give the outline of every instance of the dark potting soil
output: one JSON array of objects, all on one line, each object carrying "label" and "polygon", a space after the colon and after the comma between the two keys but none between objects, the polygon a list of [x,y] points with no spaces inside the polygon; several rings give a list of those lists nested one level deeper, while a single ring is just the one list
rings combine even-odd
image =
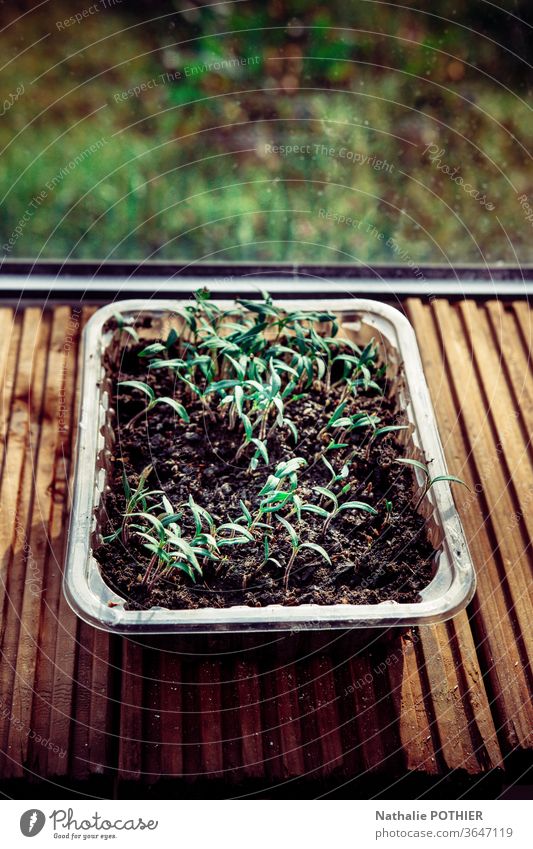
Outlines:
[{"label": "dark potting soil", "polygon": [[[262,541],[230,548],[226,560],[209,562],[195,584],[177,568],[150,589],[140,582],[151,556],[133,535],[126,548],[120,538],[99,546],[95,553],[105,581],[128,602],[129,609],[147,609],[156,605],[175,609],[213,607],[315,604],[401,602],[416,602],[434,574],[435,554],[423,516],[414,511],[415,491],[413,469],[393,462],[406,451],[393,432],[371,442],[368,428],[349,434],[350,447],[356,447],[356,456],[351,466],[349,499],[366,501],[380,511],[377,517],[361,511],[345,511],[332,520],[325,539],[322,533],[323,518],[311,513],[303,513],[299,529],[301,540],[317,543],[326,549],[333,563],[329,564],[311,549],[301,549],[293,565],[287,592],[283,585],[284,569],[264,558]],[[214,404],[216,420],[212,422],[197,402],[185,401],[191,422],[183,423],[168,405],[158,405],[128,429],[127,422],[147,404],[141,391],[116,387],[116,381],[134,379],[149,382],[160,396],[180,397],[171,372],[149,371],[147,361],[136,356],[142,346],[133,346],[124,352],[118,377],[113,363],[106,364],[114,383],[114,397],[116,445],[105,503],[106,523],[102,534],[110,534],[120,526],[125,503],[122,475],[124,471],[133,489],[146,466],[153,465],[148,481],[151,489],[162,489],[176,510],[192,495],[195,501],[210,512],[217,523],[231,521],[241,514],[240,498],[253,513],[259,491],[277,463],[295,456],[305,457],[309,465],[299,473],[299,493],[303,499],[317,501],[312,486],[328,486],[329,475],[325,465],[314,457],[325,445],[317,437],[339,402],[341,389],[333,386],[328,395],[320,385],[313,386],[306,396],[290,404],[290,415],[298,429],[298,445],[287,429],[279,430],[268,441],[270,465],[261,464],[253,473],[247,470],[251,452],[235,462],[235,454],[242,441],[241,429],[230,430]],[[358,395],[346,409],[345,415],[358,411],[379,414],[381,426],[406,423],[388,386],[383,397],[371,389]],[[287,533],[277,533],[269,554],[285,567],[291,552]],[[387,516],[384,500],[392,502],[392,510]]]}]

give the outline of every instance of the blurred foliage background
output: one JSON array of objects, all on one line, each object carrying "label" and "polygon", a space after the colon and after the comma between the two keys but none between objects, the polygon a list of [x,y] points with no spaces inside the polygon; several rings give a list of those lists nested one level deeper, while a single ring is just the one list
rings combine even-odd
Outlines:
[{"label": "blurred foliage background", "polygon": [[526,2],[491,3],[481,0],[464,4],[403,2],[401,6],[369,0],[223,2],[207,7],[200,3],[80,0],[75,4],[63,2],[13,3],[1,8],[0,196],[0,241],[4,258],[19,257],[197,261],[382,262],[407,263],[415,270],[422,262],[529,262],[533,260],[532,233],[523,196],[533,205],[533,178],[529,140],[531,133],[531,12]]}]

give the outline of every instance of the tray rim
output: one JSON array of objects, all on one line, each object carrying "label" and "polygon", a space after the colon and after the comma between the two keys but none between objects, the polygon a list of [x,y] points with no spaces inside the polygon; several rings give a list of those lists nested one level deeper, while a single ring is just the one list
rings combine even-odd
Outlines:
[{"label": "tray rim", "polygon": [[[272,605],[259,608],[240,606],[194,610],[174,610],[167,608],[152,608],[146,611],[126,611],[112,600],[119,598],[104,582],[91,551],[90,538],[95,506],[95,477],[98,446],[102,439],[99,429],[99,417],[93,414],[94,403],[102,403],[98,396],[102,329],[116,311],[144,313],[170,311],[189,302],[190,298],[116,300],[98,309],[85,325],[82,338],[82,372],[73,484],[73,495],[63,582],[65,596],[70,606],[79,618],[97,628],[120,634],[168,634],[318,630],[334,629],[406,627],[445,621],[462,611],[474,595],[476,582],[474,567],[449,484],[445,482],[431,491],[429,496],[440,517],[452,574],[451,584],[445,593],[435,598],[407,604],[384,602],[373,605]],[[372,314],[391,324],[395,331],[421,447],[432,460],[432,468],[436,474],[447,474],[446,462],[413,328],[403,313],[388,304],[364,298],[330,298],[326,296],[317,303],[298,299],[284,300],[279,303],[289,308],[318,308],[343,313]],[[100,586],[99,596],[89,585],[90,571]],[[210,286],[213,295],[224,293],[224,286]],[[228,297],[220,303],[228,304]]]}]

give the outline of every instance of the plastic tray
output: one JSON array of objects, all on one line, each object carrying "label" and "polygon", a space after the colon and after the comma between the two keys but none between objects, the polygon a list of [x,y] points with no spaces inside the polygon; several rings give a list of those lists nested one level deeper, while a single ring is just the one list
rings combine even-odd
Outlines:
[{"label": "plastic tray", "polygon": [[[109,408],[109,390],[103,365],[103,356],[113,334],[105,329],[106,322],[118,311],[125,316],[150,317],[154,323],[148,337],[158,337],[158,328],[186,300],[126,300],[99,309],[88,322],[83,335],[83,369],[73,499],[64,582],[65,597],[78,616],[95,627],[118,633],[172,634],[349,628],[385,628],[439,622],[452,617],[465,607],[475,592],[475,574],[461,523],[454,504],[448,483],[441,483],[430,491],[423,504],[431,538],[436,548],[435,571],[432,581],[421,593],[421,602],[405,604],[389,601],[373,605],[272,605],[260,608],[234,606],[223,609],[178,610],[156,607],[143,611],[125,609],[126,602],[105,583],[91,549],[99,537],[99,513],[106,484],[106,467],[114,443],[113,416]],[[432,475],[447,473],[442,447],[413,329],[407,320],[398,310],[376,301],[357,299],[322,299],[318,301],[283,300],[282,305],[290,309],[317,309],[335,312],[341,317],[345,332],[364,343],[374,336],[385,346],[388,362],[400,377],[398,384],[400,403],[413,427],[408,439],[411,456],[424,456],[430,460]]]}]

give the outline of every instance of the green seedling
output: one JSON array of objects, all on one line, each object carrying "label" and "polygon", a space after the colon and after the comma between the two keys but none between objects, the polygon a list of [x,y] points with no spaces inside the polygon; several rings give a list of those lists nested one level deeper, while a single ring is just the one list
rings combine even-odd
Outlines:
[{"label": "green seedling", "polygon": [[261,457],[267,466],[269,462],[268,448],[265,441],[253,436],[252,424],[245,414],[241,418],[245,433],[245,437],[243,442],[240,446],[236,453],[235,458],[238,461],[247,447],[251,445],[255,446],[255,452],[250,461],[248,468],[249,472],[256,471]]},{"label": "green seedling", "polygon": [[318,439],[329,429],[334,427],[338,427],[338,421],[342,419],[342,415],[348,403],[348,400],[343,400],[336,408],[324,427],[321,430],[318,435]]},{"label": "green seedling", "polygon": [[271,532],[271,528],[269,524],[259,521],[259,520],[264,513],[261,508],[261,503],[259,508],[258,515],[254,518],[251,512],[242,500],[239,501],[242,512],[242,515],[235,520],[235,524],[241,527],[244,525],[249,532],[254,540],[253,532],[257,529],[261,529],[267,532],[268,536]]},{"label": "green seedling", "polygon": [[325,373],[326,366],[322,359],[295,351],[288,346],[277,345],[270,348],[270,355],[277,358],[288,355],[290,358],[289,366],[285,369],[291,376],[291,380],[284,389],[282,393],[282,397],[294,400],[295,394],[310,387],[315,379],[321,380]]},{"label": "green seedling", "polygon": [[150,589],[158,580],[176,568],[182,571],[194,582],[198,576],[202,577],[205,564],[208,560],[216,561],[223,560],[221,550],[226,547],[249,544],[256,541],[251,531],[237,522],[226,522],[217,526],[211,514],[204,508],[197,504],[191,495],[183,506],[191,512],[194,531],[191,539],[186,540],[182,525],[183,511],[175,513],[169,501],[163,496],[163,511],[156,516],[146,513],[133,513],[137,521],[131,527],[137,537],[142,540],[143,547],[151,553],[152,557],[142,580]]},{"label": "green seedling", "polygon": [[145,408],[131,418],[125,428],[131,428],[135,422],[145,415],[146,415],[159,404],[164,404],[170,406],[184,422],[189,423],[190,419],[185,407],[174,399],[169,397],[157,397],[152,387],[143,382],[135,380],[127,380],[117,383],[121,387],[127,387],[139,390],[147,396],[149,400]]},{"label": "green seedling", "polygon": [[[372,382],[372,372],[375,368],[375,362],[378,350],[374,340],[371,340],[363,350],[358,349],[355,354],[340,353],[333,359],[332,366],[336,363],[342,363],[343,367],[343,374],[341,382],[355,379],[360,380],[364,389],[368,389]],[[378,384],[374,384],[375,388],[379,388]]]},{"label": "green seedling", "polygon": [[[228,522],[221,525],[217,529],[217,543],[219,547],[241,545],[256,541],[252,533],[237,522]],[[230,536],[219,536],[221,531],[230,532]]]},{"label": "green seedling", "polygon": [[245,401],[247,400],[245,395],[246,381],[242,380],[228,380],[218,382],[218,384],[214,384],[209,388],[218,387],[223,383],[222,389],[232,389],[221,399],[220,406],[228,409],[228,426],[230,430],[234,430],[238,419],[242,421],[245,414],[244,409]]},{"label": "green seedling", "polygon": [[151,358],[163,353],[168,356],[170,349],[175,346],[179,338],[176,330],[172,328],[169,333],[165,342],[152,343],[140,351],[138,355],[141,358]]},{"label": "green seedling", "polygon": [[252,528],[256,526],[265,515],[269,525],[271,521],[271,514],[279,511],[281,508],[291,506],[298,484],[298,473],[308,462],[302,457],[296,457],[277,465],[274,475],[269,475],[266,482],[258,494],[260,501],[259,508],[252,522]]},{"label": "green seedling", "polygon": [[213,421],[215,417],[210,408],[208,398],[210,389],[197,385],[196,376],[198,370],[205,379],[205,383],[209,384],[213,376],[213,363],[208,355],[191,356],[186,359],[181,358],[165,359],[153,359],[150,363],[150,369],[167,368],[175,374],[177,380],[185,386],[185,394],[191,399],[197,397],[205,411]]},{"label": "green seedling", "polygon": [[[359,412],[352,415],[345,415],[344,412],[349,399],[346,399],[339,404],[326,424],[321,430],[318,435],[319,440],[329,429],[333,431],[333,438],[326,448],[319,452],[317,459],[327,452],[335,448],[346,447],[345,439],[348,434],[358,429],[368,427],[375,431],[376,427],[380,420],[376,414],[369,414],[365,412]],[[352,459],[353,453],[349,459]]]},{"label": "green seedling", "polygon": [[124,334],[128,335],[135,342],[139,342],[139,337],[134,325],[135,321],[133,317],[128,318],[124,317],[119,311],[113,313],[113,317],[116,321],[119,338]]},{"label": "green seedling", "polygon": [[[284,517],[277,515],[277,520],[283,526],[287,532],[290,540],[291,549],[291,553],[285,569],[283,585],[287,593],[290,574],[293,565],[300,551],[304,549],[308,549],[316,552],[331,565],[331,560],[327,552],[318,544],[306,542],[302,543],[296,530]],[[279,561],[275,561],[279,564]]]},{"label": "green seedling", "polygon": [[341,471],[337,473],[331,464],[326,458],[325,456],[321,456],[321,459],[330,474],[330,479],[328,483],[328,488],[334,484],[338,482],[347,478],[349,474],[349,463],[346,463],[342,466]]},{"label": "green seedling", "polygon": [[375,429],[373,433],[370,441],[373,442],[379,437],[391,433],[409,429],[409,425],[390,425]]},{"label": "green seedling", "polygon": [[237,299],[237,302],[243,309],[256,315],[256,323],[268,323],[268,320],[273,319],[274,322],[279,320],[282,314],[282,310],[274,305],[271,297],[267,292],[261,291],[262,300],[253,300]]},{"label": "green seedling", "polygon": [[423,491],[414,508],[415,513],[429,491],[436,483],[446,481],[459,484],[470,490],[465,481],[453,475],[438,475],[432,479],[428,466],[417,460],[409,458],[401,458],[394,461],[396,463],[409,465],[420,470],[424,475],[425,479],[425,483]]},{"label": "green seedling", "polygon": [[369,414],[365,412],[361,412],[348,416],[344,416],[338,419],[335,423],[336,430],[341,432],[339,438],[343,439],[345,435],[359,428],[369,427],[374,430],[381,419],[375,414]]},{"label": "green seedling", "polygon": [[[338,515],[347,510],[356,510],[368,513],[372,515],[377,515],[378,511],[370,505],[364,502],[356,501],[350,501],[339,503],[339,497],[329,489],[320,486],[316,486],[312,488],[332,505],[330,510],[326,510],[323,506],[307,504],[302,506],[302,511],[310,512],[320,516],[325,519],[322,529],[323,536],[326,534],[331,523]],[[341,495],[345,495],[349,488],[349,484],[341,489]]]},{"label": "green seedling", "polygon": [[152,556],[141,582],[151,589],[160,578],[173,569],[177,569],[183,572],[195,583],[197,576],[202,577],[202,568],[198,559],[199,555],[205,558],[214,557],[210,551],[201,547],[196,540],[189,542],[182,537],[177,526],[165,527],[162,522],[154,521],[152,531],[139,530],[135,531],[136,536],[142,540],[142,545]]},{"label": "green seedling", "polygon": [[[237,452],[236,457],[237,461],[249,444],[255,445],[256,453],[250,465],[251,470],[256,468],[260,457],[264,458],[265,464],[269,462],[268,457],[267,440],[277,427],[285,427],[289,429],[296,443],[298,436],[298,430],[292,421],[284,415],[284,403],[279,393],[281,385],[281,380],[271,361],[269,365],[270,371],[270,383],[262,384],[254,380],[247,380],[241,383],[237,381],[222,381],[213,386],[226,390],[233,387],[232,391],[222,399],[221,405],[228,405],[230,417],[230,427],[238,418],[243,425],[244,433],[244,440]],[[270,412],[275,411],[275,421],[267,431]],[[249,418],[257,413],[254,423]],[[252,436],[256,428],[258,428],[257,437]],[[247,413],[243,412],[247,404]]]},{"label": "green seedling", "polygon": [[[227,522],[217,526],[212,516],[207,510],[196,503],[191,494],[185,506],[189,508],[192,514],[195,528],[195,539],[202,538],[211,550],[217,553],[220,548],[225,546],[232,545],[241,544],[254,541],[253,534],[246,528],[244,528],[236,522]],[[226,536],[226,531],[230,531],[230,537]],[[220,536],[221,531],[225,533]]]},{"label": "green seedling", "polygon": [[269,456],[266,443],[258,438],[253,437],[248,441],[256,447],[256,451],[249,463],[249,472],[255,471],[258,466],[260,457],[267,466],[269,462]]},{"label": "green seedling", "polygon": [[[176,513],[165,495],[159,490],[147,490],[146,481],[152,467],[148,466],[142,474],[135,490],[131,489],[127,481],[124,481],[126,503],[121,526],[118,530],[104,541],[109,542],[121,535],[124,542],[128,542],[132,535],[141,540],[142,545],[152,555],[141,581],[151,589],[159,579],[171,569],[177,568],[184,572],[194,581],[197,574],[203,574],[198,557],[216,559],[216,555],[202,545],[204,541],[198,536],[190,543],[184,540],[178,524],[182,516],[181,512]],[[150,503],[156,495],[162,495],[162,501]]]},{"label": "green seedling", "polygon": [[124,471],[122,475],[122,481],[125,499],[125,507],[121,526],[114,532],[110,535],[106,536],[103,541],[107,543],[111,542],[121,536],[124,544],[128,543],[129,537],[129,523],[133,517],[140,512],[145,514],[149,514],[158,509],[159,503],[154,500],[157,496],[163,495],[162,490],[155,489],[151,491],[148,487],[146,481],[152,471],[153,467],[150,465],[143,470],[140,476],[136,487],[133,490]]},{"label": "green seedling", "polygon": [[370,450],[372,446],[378,438],[383,437],[389,434],[409,429],[409,425],[389,425],[376,429],[372,434],[367,446],[366,451],[366,456],[368,457]]},{"label": "green seedling", "polygon": [[188,501],[182,506],[188,507],[192,514],[196,535],[201,534],[205,525],[209,533],[214,535],[216,524],[212,516],[207,510],[196,503],[192,495],[189,495]]}]

